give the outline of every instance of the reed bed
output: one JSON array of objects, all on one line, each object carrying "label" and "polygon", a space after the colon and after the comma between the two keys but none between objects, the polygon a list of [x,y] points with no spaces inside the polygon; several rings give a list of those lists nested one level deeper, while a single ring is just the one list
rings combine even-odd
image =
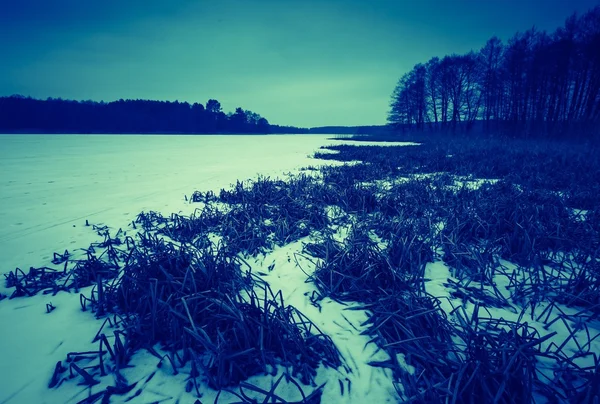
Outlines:
[{"label": "reed bed", "polygon": [[[174,372],[190,372],[185,390],[198,392],[202,382],[215,389],[228,389],[241,402],[286,402],[277,392],[283,382],[296,385],[303,402],[320,402],[322,386],[314,386],[315,370],[320,364],[336,368],[344,365],[332,340],[255,274],[244,259],[310,236],[303,252],[315,258],[315,270],[308,278],[317,288],[316,300],[329,297],[340,302],[359,302],[369,315],[363,333],[391,359],[370,364],[391,369],[399,401],[464,403],[473,402],[515,403],[520,402],[596,402],[598,398],[597,320],[600,313],[600,204],[596,198],[599,188],[600,168],[594,148],[515,142],[509,150],[503,142],[481,143],[456,139],[453,143],[439,140],[406,147],[333,146],[338,153],[316,153],[317,158],[362,163],[319,168],[318,172],[275,179],[265,177],[239,182],[219,192],[194,192],[188,201],[202,206],[189,216],[142,212],[131,225],[138,234],[133,238],[120,231],[111,237],[106,227],[93,228],[104,241],[91,245],[77,261],[68,251],[53,256],[54,267],[33,268],[27,273],[18,269],[6,275],[6,285],[15,289],[11,298],[94,286],[88,296],[81,295],[81,307],[106,321],[96,337],[98,351],[71,354],[57,365],[49,386],[54,387],[73,377],[92,387],[106,374],[115,374],[115,385],[87,398],[92,402],[130,394],[136,389],[121,374],[136,351],[147,349]],[[428,294],[427,264],[441,259],[450,269],[451,277],[444,282],[447,297]],[[275,375],[280,368],[286,369],[267,391],[245,382],[251,375]],[[496,180],[472,186],[468,182],[479,177]],[[497,315],[504,310],[519,318],[510,321]],[[550,330],[562,326],[563,335]],[[105,335],[109,325],[114,335]]]},{"label": "reed bed", "polygon": [[[132,243],[117,275],[111,278],[97,274],[96,283],[88,297],[82,295],[82,309],[94,311],[98,317],[106,319],[95,339],[99,345],[98,351],[70,355],[64,364],[57,364],[49,387],[56,387],[66,379],[81,377],[83,383],[90,386],[97,385],[101,376],[112,372],[120,382],[103,393],[87,398],[93,402],[125,390],[128,383],[121,374],[121,370],[128,365],[133,354],[142,348],[147,350],[169,365],[175,374],[183,368],[191,369],[187,384],[197,390],[204,383],[216,390],[238,385],[249,377],[258,374],[275,374],[278,368],[285,368],[289,379],[297,380],[306,385],[314,384],[315,370],[320,364],[336,368],[342,365],[340,356],[330,337],[324,334],[302,313],[284,302],[280,292],[274,293],[269,286],[251,273],[250,268],[242,270],[243,263],[221,245],[208,245],[201,249],[188,244],[174,244],[152,233],[141,233],[138,243]],[[90,269],[99,259],[87,258],[76,270]],[[104,330],[107,323],[115,330],[111,343]],[[71,356],[87,360],[88,365],[82,368]],[[314,402],[316,392],[306,394],[306,402]],[[276,397],[271,391],[266,397]],[[139,221],[143,222],[147,219],[140,216]],[[246,383],[244,389],[253,388]],[[157,353],[157,343],[162,353]]]},{"label": "reed bed", "polygon": [[328,160],[348,161],[363,161],[370,166],[369,171],[379,170],[384,173],[396,172],[402,175],[418,173],[433,173],[446,172],[454,175],[496,179],[506,179],[512,183],[519,184],[531,189],[544,189],[563,193],[568,206],[583,209],[591,209],[598,204],[596,196],[599,190],[600,165],[597,158],[598,152],[598,144],[575,144],[569,143],[517,140],[462,138],[429,140],[425,137],[419,146],[388,146],[384,147],[372,146],[348,145],[326,146],[327,149],[334,150],[339,153],[316,153],[317,158]]}]

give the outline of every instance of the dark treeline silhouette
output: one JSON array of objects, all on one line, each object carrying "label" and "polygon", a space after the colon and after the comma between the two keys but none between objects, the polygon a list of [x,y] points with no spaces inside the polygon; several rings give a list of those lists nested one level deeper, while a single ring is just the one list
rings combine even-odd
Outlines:
[{"label": "dark treeline silhouette", "polygon": [[266,119],[253,112],[238,108],[232,113],[227,114],[223,112],[220,103],[212,98],[204,105],[197,103],[139,100],[120,100],[112,102],[75,101],[56,99],[39,100],[21,96],[0,97],[0,132],[87,133],[271,133],[271,127]]},{"label": "dark treeline silhouette", "polygon": [[270,133],[273,134],[308,134],[310,129],[291,126],[270,125]]},{"label": "dark treeline silhouette", "polygon": [[581,16],[573,15],[567,19],[564,26],[550,34],[533,28],[523,33],[517,33],[504,44],[496,36],[489,39],[483,48],[477,52],[433,58],[424,64],[418,64],[400,79],[393,93],[388,121],[393,127],[444,130],[469,130],[476,126],[489,133],[510,133],[515,135],[576,136],[593,136],[598,133],[600,118],[600,5]]},{"label": "dark treeline silhouette", "polygon": [[378,133],[388,126],[368,126],[352,127],[334,126],[311,128],[303,128],[291,126],[271,125],[266,119],[251,111],[236,108],[235,112],[227,114],[223,112],[220,103],[212,98],[204,105],[196,103],[141,100],[120,100],[112,102],[76,101],[49,98],[45,101],[17,95],[8,97],[0,97],[0,133],[173,133],[188,133],[192,134],[225,133],[296,134],[349,134]]},{"label": "dark treeline silhouette", "polygon": [[307,133],[322,134],[371,134],[373,135],[389,133],[389,126],[385,125],[371,125],[369,126],[332,126],[314,127],[309,129]]}]

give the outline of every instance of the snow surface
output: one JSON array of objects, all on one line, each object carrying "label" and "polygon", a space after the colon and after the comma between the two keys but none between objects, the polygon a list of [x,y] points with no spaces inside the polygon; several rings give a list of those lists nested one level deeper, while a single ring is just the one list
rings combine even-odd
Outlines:
[{"label": "snow surface", "polygon": [[[272,135],[264,136],[232,135],[222,136],[140,135],[0,135],[0,274],[15,270],[48,265],[53,253],[86,247],[99,238],[85,222],[124,229],[142,211],[155,210],[167,215],[173,212],[190,213],[198,206],[184,201],[195,190],[218,192],[238,180],[253,178],[260,174],[274,177],[297,171],[306,165],[339,164],[309,158],[320,146],[338,144],[358,144],[342,140],[328,140],[329,135]],[[40,295],[29,298],[6,299],[0,302],[0,403],[38,403],[77,402],[86,397],[89,389],[68,382],[57,389],[46,389],[56,362],[64,360],[68,352],[98,349],[91,341],[101,325],[89,312],[81,312],[78,294],[60,293],[56,296]],[[294,260],[288,262],[287,257],[300,249],[299,243],[275,250],[264,258],[266,266],[274,261],[277,268],[266,276],[273,289],[281,288],[288,303],[296,306],[333,337],[352,372],[330,376],[352,381],[352,394],[345,394],[341,402],[362,402],[368,397],[378,402],[392,402],[395,393],[385,370],[365,365],[369,361],[382,359],[373,346],[364,346],[367,340],[358,331],[367,314],[359,310],[349,311],[332,301],[323,301],[323,314],[319,317],[304,294],[315,287],[305,282],[307,275],[296,269]],[[135,368],[125,375],[131,381],[143,380],[154,374],[143,393],[131,402],[146,402],[158,400],[192,402],[192,396],[184,392],[185,375],[172,376],[166,368],[156,369],[156,358],[143,351],[134,356]],[[341,401],[338,383],[327,385],[323,398],[324,402]],[[317,379],[318,384],[324,382],[332,370],[321,370]],[[206,390],[202,401],[213,402],[215,393]],[[51,302],[57,309],[46,314],[46,304]],[[249,381],[259,385],[266,383],[255,376]],[[1,279],[0,293],[10,294]],[[385,143],[386,147],[409,143]],[[342,310],[349,323],[343,324]],[[227,396],[221,396],[221,402],[227,402]]]}]

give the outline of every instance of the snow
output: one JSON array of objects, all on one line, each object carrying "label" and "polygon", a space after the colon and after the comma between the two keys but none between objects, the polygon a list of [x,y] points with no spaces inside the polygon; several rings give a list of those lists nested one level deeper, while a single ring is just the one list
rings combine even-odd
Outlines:
[{"label": "snow", "polygon": [[[56,397],[57,392],[47,389],[55,362],[66,358],[66,353],[74,351],[84,351],[92,348],[89,343],[99,329],[98,323],[89,312],[82,312],[78,302],[78,295],[62,293],[55,296],[38,295],[30,298],[0,301],[0,339],[2,343],[0,347],[0,403],[62,402],[73,392],[64,390],[58,393],[60,398]],[[57,308],[48,314],[45,307],[50,302]]]},{"label": "snow", "polygon": [[575,220],[578,221],[582,222],[586,220],[586,216],[587,216],[589,211],[588,210],[580,209],[571,209],[572,214]]}]

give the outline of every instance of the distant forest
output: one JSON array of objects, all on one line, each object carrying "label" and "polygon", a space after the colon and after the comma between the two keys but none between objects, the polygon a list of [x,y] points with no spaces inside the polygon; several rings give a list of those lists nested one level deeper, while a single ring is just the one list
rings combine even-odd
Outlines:
[{"label": "distant forest", "polygon": [[251,111],[236,108],[235,112],[226,114],[217,100],[211,99],[205,105],[196,103],[142,100],[120,100],[112,102],[77,101],[49,98],[45,101],[17,95],[7,97],[0,97],[0,133],[173,133],[196,134],[232,133],[267,134],[375,134],[388,132],[388,126],[331,126],[310,128],[302,128],[291,126],[271,125],[266,119]]},{"label": "distant forest", "polygon": [[501,132],[524,136],[530,135],[559,136],[598,136],[600,125],[600,5],[580,16],[574,15],[566,20],[564,26],[549,34],[534,28],[515,35],[505,44],[496,37],[490,38],[481,50],[461,55],[453,54],[442,58],[434,57],[424,64],[416,64],[412,70],[401,77],[393,93],[388,122],[397,129],[469,130],[474,127],[495,133]]},{"label": "distant forest", "polygon": [[0,132],[19,133],[31,132],[54,133],[307,133],[308,129],[271,125],[266,119],[251,111],[236,108],[235,112],[227,114],[222,111],[221,103],[211,98],[205,105],[196,103],[142,100],[120,100],[112,102],[76,101],[57,99],[40,100],[16,95],[18,96],[0,97]]},{"label": "distant forest", "polygon": [[335,134],[366,134],[375,135],[388,134],[390,130],[389,126],[385,125],[372,125],[368,126],[332,126],[314,127],[309,129],[306,133]]}]

